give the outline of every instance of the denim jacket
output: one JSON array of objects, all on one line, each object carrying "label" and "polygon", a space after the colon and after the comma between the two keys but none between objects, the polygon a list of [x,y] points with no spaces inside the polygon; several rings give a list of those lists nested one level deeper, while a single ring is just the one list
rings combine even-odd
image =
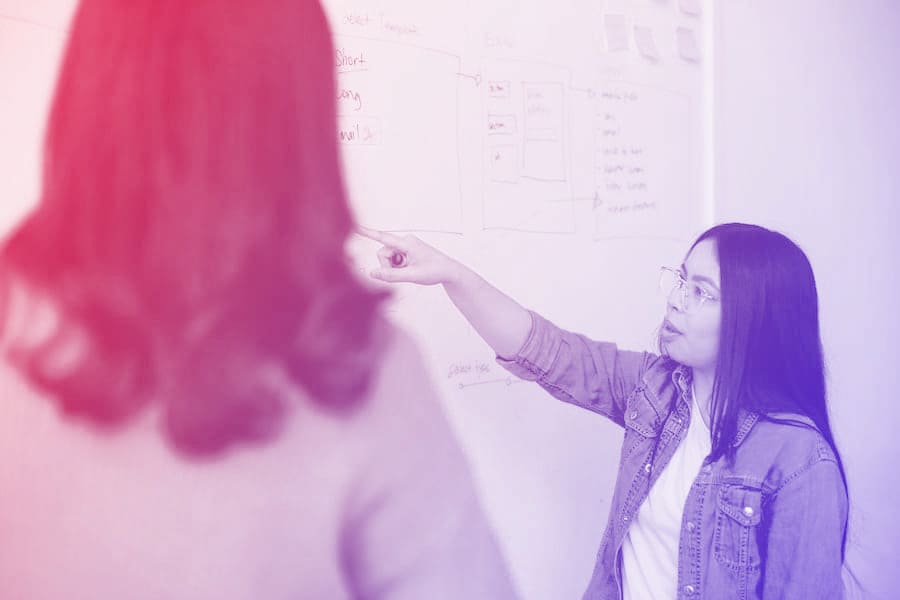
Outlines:
[{"label": "denim jacket", "polygon": [[[805,416],[784,414],[763,416],[745,411],[740,416],[734,461],[706,459],[692,485],[684,509],[680,531],[677,588],[678,599],[815,598],[841,598],[843,593],[841,547],[848,511],[845,488],[831,447]],[[618,350],[614,344],[595,341],[561,329],[533,312],[530,335],[514,359],[497,358],[498,362],[518,377],[537,382],[556,398],[604,415],[625,429],[624,437],[609,518],[584,600],[617,599],[621,597],[621,549],[631,521],[687,431],[691,416],[690,369],[654,354]]]}]

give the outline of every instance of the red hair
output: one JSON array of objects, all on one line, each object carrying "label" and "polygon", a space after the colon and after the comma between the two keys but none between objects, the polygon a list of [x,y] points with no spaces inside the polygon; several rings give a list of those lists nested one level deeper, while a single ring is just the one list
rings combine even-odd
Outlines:
[{"label": "red hair", "polygon": [[268,439],[282,418],[284,400],[262,388],[255,374],[264,362],[276,360],[324,406],[347,406],[362,397],[371,375],[371,336],[382,297],[363,289],[348,266],[343,246],[354,225],[342,181],[336,134],[333,46],[322,7],[315,0],[82,0],[73,23],[46,133],[42,196],[38,207],[12,234],[2,249],[2,262],[59,306],[65,327],[77,327],[88,333],[90,352],[73,373],[53,377],[41,365],[58,337],[26,353],[21,364],[31,380],[51,393],[65,410],[100,423],[120,423],[153,398],[162,399],[169,438],[184,452],[216,452],[241,439]]}]

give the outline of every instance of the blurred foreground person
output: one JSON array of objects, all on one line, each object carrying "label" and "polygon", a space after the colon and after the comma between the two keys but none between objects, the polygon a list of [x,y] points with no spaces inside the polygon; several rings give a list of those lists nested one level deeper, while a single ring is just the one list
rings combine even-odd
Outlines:
[{"label": "blurred foreground person", "polygon": [[42,193],[38,207],[4,240],[0,257],[0,412],[0,588],[4,598],[47,599],[406,598],[502,599],[515,595],[478,501],[462,454],[451,434],[414,344],[379,315],[384,296],[356,280],[342,247],[355,225],[344,193],[337,145],[332,41],[322,9],[314,0],[83,0],[75,16],[46,132]]}]

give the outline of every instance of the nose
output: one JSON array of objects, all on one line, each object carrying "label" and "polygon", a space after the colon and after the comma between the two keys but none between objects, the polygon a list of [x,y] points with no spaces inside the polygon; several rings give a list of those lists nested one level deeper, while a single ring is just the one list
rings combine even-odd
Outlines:
[{"label": "nose", "polygon": [[672,288],[667,297],[667,306],[668,308],[677,312],[684,312],[684,296],[683,289],[677,285]]}]

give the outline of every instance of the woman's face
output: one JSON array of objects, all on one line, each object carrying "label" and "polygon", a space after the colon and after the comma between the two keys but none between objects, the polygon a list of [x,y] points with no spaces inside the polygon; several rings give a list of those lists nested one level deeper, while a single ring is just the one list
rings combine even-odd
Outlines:
[{"label": "woman's face", "polygon": [[689,254],[681,267],[681,274],[686,282],[685,300],[682,305],[682,291],[677,287],[669,294],[665,319],[660,332],[660,339],[662,352],[680,363],[701,371],[714,372],[718,353],[721,318],[721,301],[719,265],[714,240],[707,239],[698,243]]}]

